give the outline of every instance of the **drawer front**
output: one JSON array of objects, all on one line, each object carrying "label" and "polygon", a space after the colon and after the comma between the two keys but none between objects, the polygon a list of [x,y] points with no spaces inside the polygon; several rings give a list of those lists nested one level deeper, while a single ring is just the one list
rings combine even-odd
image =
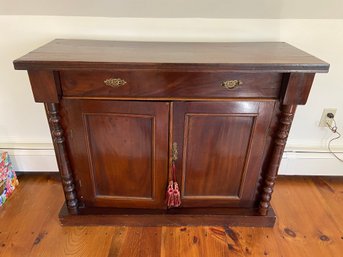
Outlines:
[{"label": "drawer front", "polygon": [[61,71],[60,76],[63,93],[64,96],[105,97],[116,97],[167,98],[222,98],[239,97],[278,98],[282,79],[282,74],[278,73],[246,73],[224,72],[182,72],[139,70],[117,70],[115,71]]}]

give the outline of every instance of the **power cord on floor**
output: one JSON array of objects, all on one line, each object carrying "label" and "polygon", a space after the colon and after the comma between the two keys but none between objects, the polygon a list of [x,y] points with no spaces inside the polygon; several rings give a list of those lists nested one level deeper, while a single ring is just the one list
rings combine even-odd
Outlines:
[{"label": "power cord on floor", "polygon": [[328,112],[327,117],[332,120],[333,124],[334,125],[330,125],[327,121],[326,123],[328,127],[336,136],[329,140],[328,145],[328,149],[331,154],[337,159],[342,162],[343,162],[343,159],[342,159],[332,150],[331,145],[332,142],[339,139],[341,136],[342,135],[338,132],[338,128],[336,122],[334,118],[334,114],[333,113],[329,113]]}]

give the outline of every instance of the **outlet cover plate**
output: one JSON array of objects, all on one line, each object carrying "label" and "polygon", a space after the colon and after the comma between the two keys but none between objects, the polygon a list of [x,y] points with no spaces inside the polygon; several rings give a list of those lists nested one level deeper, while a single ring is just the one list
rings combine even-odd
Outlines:
[{"label": "outlet cover plate", "polygon": [[328,112],[329,113],[333,113],[335,116],[337,109],[333,108],[326,108],[322,110],[324,111],[323,112],[320,120],[319,127],[327,127],[327,124],[332,125],[333,120],[327,117]]}]

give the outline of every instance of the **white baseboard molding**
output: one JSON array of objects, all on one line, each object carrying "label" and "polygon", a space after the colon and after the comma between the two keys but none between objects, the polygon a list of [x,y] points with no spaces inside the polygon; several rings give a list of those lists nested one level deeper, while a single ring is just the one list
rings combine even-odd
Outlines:
[{"label": "white baseboard molding", "polygon": [[0,144],[0,152],[6,151],[8,152],[13,165],[16,171],[25,172],[58,172],[58,168],[54,151],[52,144]]},{"label": "white baseboard molding", "polygon": [[[312,176],[316,175],[331,176],[343,176],[343,163],[334,158],[331,154],[322,149],[311,149],[307,152],[305,148],[296,148],[296,150],[286,150],[283,156],[279,172],[280,175],[308,175]],[[10,157],[16,171],[25,172],[57,172],[58,170],[55,156],[52,144],[0,144],[0,152],[5,151],[9,152]],[[339,153],[343,157],[343,153]]]},{"label": "white baseboard molding", "polygon": [[[343,176],[343,163],[336,159],[331,153],[327,152],[297,152],[285,151],[282,159],[279,171],[279,175],[293,175],[326,176]],[[343,158],[343,154],[339,152],[339,156]]]}]

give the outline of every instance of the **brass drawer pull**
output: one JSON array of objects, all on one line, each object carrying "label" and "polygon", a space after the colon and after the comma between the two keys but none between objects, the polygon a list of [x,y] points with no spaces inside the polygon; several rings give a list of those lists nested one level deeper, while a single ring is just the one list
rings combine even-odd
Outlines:
[{"label": "brass drawer pull", "polygon": [[239,80],[226,80],[228,81],[223,81],[222,83],[222,87],[226,88],[224,89],[230,89],[228,90],[236,88],[237,86],[243,84],[243,82]]},{"label": "brass drawer pull", "polygon": [[125,80],[118,78],[109,78],[104,81],[104,84],[113,88],[118,88],[126,84],[127,82]]}]

